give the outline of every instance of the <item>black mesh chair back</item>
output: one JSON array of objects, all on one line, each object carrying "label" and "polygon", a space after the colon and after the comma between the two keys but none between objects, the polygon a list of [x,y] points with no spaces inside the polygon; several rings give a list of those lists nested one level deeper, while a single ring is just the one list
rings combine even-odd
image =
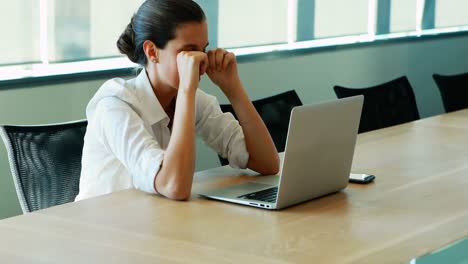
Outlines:
[{"label": "black mesh chair back", "polygon": [[444,107],[446,112],[450,112],[463,109],[468,107],[468,72],[463,74],[455,75],[445,75],[433,74],[433,78],[437,85],[439,89],[442,99]]},{"label": "black mesh chair back", "polygon": [[[280,152],[284,151],[285,147],[291,111],[293,107],[303,105],[297,94],[293,89],[292,90],[272,96],[253,101],[252,102],[257,111],[264,122],[273,140],[277,150]],[[237,117],[232,107],[230,104],[221,105],[221,110],[224,112],[231,112],[237,120]],[[222,165],[227,165],[228,161],[219,156]]]},{"label": "black mesh chair back", "polygon": [[378,85],[366,88],[348,88],[340,86],[334,86],[334,90],[338,98],[342,98],[360,95],[364,95],[364,101],[359,129],[360,133],[396,125],[416,120],[420,118],[413,90],[407,78],[404,76],[394,80]]},{"label": "black mesh chair back", "polygon": [[34,126],[14,126],[8,125],[0,126],[0,133],[7,149],[10,166],[20,204],[24,213],[30,212],[41,209],[74,201],[79,189],[79,183],[81,168],[81,159],[85,133],[87,125],[86,119],[74,122],[50,125]]}]

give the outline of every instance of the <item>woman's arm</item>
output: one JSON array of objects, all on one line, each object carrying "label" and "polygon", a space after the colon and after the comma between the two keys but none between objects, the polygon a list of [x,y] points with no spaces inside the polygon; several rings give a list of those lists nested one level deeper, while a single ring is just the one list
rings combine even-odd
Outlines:
[{"label": "woman's arm", "polygon": [[279,172],[279,159],[277,151],[272,139],[263,121],[252,104],[240,80],[237,69],[237,65],[234,54],[221,49],[217,49],[208,51],[209,66],[207,72],[210,78],[215,84],[219,86],[231,103],[238,118],[244,134],[247,149],[249,153],[249,158],[247,167],[264,175],[275,174]]},{"label": "woman's arm", "polygon": [[[207,60],[206,54],[199,52],[181,52],[177,57],[177,61],[180,79],[172,130],[171,138],[164,155],[164,159],[161,167],[155,179],[155,189],[161,194],[169,198],[177,200],[186,200],[190,197],[193,179],[195,158],[195,96],[199,81],[200,73],[200,67],[205,67]],[[201,69],[202,73],[205,69]]]},{"label": "woman's arm", "polygon": [[190,92],[183,93],[179,91],[177,98],[171,137],[165,153],[162,165],[155,179],[155,188],[157,192],[171,199],[180,200],[187,200],[190,196],[194,171],[195,149],[194,115],[195,107],[195,95]]},{"label": "woman's arm", "polygon": [[230,95],[228,98],[233,107],[243,131],[249,156],[247,167],[264,175],[269,175],[278,173],[279,169],[279,157],[276,148],[270,135],[263,121],[252,104],[241,84],[237,84],[241,87],[233,89],[237,91],[234,95]]}]

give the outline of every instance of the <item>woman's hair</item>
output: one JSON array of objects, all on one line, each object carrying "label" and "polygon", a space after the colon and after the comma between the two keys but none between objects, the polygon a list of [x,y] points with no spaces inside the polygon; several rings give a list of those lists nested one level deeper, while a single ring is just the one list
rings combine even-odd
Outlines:
[{"label": "woman's hair", "polygon": [[143,49],[143,43],[147,40],[151,40],[159,49],[164,49],[169,40],[174,39],[177,27],[181,24],[191,22],[203,22],[205,19],[205,14],[198,4],[192,0],[146,0],[139,8],[137,12],[134,14],[126,28],[117,41],[117,46],[121,54],[127,55],[130,60],[143,66],[147,64],[147,59]]}]

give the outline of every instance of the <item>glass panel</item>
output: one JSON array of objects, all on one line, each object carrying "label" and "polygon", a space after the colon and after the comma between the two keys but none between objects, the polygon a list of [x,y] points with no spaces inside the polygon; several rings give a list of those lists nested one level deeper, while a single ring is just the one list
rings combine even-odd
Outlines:
[{"label": "glass panel", "polygon": [[468,10],[468,1],[464,0],[436,0],[435,17],[435,27],[450,27],[455,26],[468,25],[468,16],[466,10]]},{"label": "glass panel", "polygon": [[319,38],[348,35],[359,34],[366,34],[368,29],[368,20],[369,0],[355,0],[351,1],[347,0],[315,0],[315,12],[316,10],[315,19],[315,37]]},{"label": "glass panel", "polygon": [[390,24],[390,31],[393,32],[411,31],[415,31],[417,22],[416,19],[417,7],[416,0],[391,0],[391,8],[390,17],[391,15]]},{"label": "glass panel", "polygon": [[82,0],[78,1],[72,0],[48,0],[48,30],[47,35],[49,47],[49,61],[53,62],[62,61],[84,60],[90,57],[89,47],[90,37],[89,31],[90,27],[89,12],[90,4],[90,0]]},{"label": "glass panel", "polygon": [[226,48],[243,47],[247,46],[262,45],[276,43],[283,43],[287,42],[288,30],[288,0],[274,0],[274,4],[269,0],[219,0],[218,33],[218,46]]},{"label": "glass panel", "polygon": [[12,1],[4,0],[0,0],[0,25],[2,25],[2,41],[0,41],[0,65],[5,64],[11,64],[31,62],[40,60],[39,15],[39,0],[18,0]]},{"label": "glass panel", "polygon": [[99,58],[120,55],[115,44],[118,38],[130,21],[131,17],[144,0],[137,0],[133,1],[123,0],[49,0],[49,9],[50,14],[48,23],[49,61],[53,62],[83,60],[93,58]]},{"label": "glass panel", "polygon": [[91,0],[91,5],[90,9],[91,13],[90,20],[91,20],[90,37],[90,56],[94,58],[99,57],[103,57],[114,56],[120,54],[117,49],[116,43],[120,35],[124,30],[130,21],[132,16],[137,10],[140,5],[145,1],[143,0]]}]

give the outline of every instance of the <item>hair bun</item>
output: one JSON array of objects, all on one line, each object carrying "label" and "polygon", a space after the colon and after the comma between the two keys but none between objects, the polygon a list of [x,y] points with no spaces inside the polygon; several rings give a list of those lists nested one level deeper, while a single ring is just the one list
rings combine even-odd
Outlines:
[{"label": "hair bun", "polygon": [[117,42],[117,47],[120,52],[121,53],[126,55],[132,62],[137,63],[138,59],[135,55],[135,34],[133,28],[133,16],[131,20],[131,21],[127,26],[123,33],[120,36]]}]

